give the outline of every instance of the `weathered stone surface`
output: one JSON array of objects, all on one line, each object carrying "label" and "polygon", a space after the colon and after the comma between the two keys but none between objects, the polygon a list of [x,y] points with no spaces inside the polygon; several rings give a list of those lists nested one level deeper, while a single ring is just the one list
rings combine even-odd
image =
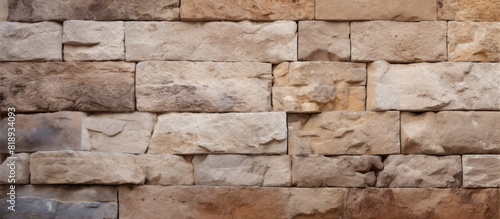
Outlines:
[{"label": "weathered stone surface", "polygon": [[497,0],[483,0],[479,1],[475,0],[438,0],[438,20],[449,20],[472,21],[483,21],[500,22],[500,2]]},{"label": "weathered stone surface", "polygon": [[463,181],[464,187],[500,187],[500,171],[498,167],[500,166],[500,155],[463,155],[463,166],[464,170],[463,177]]},{"label": "weathered stone surface", "polygon": [[254,61],[278,63],[285,61],[292,61],[297,59],[297,24],[292,21],[278,21],[270,23],[253,23],[249,21],[240,22],[210,22],[204,23],[182,22],[125,22],[125,31],[126,61],[158,60],[180,60],[203,61]]},{"label": "weathered stone surface", "polygon": [[407,112],[403,112],[401,116],[402,142],[402,152],[409,154],[416,153],[435,154],[439,155],[454,154],[494,153],[500,153],[500,113],[494,112],[466,112],[444,111],[439,113],[429,112],[421,114],[416,114]]},{"label": "weathered stone surface", "polygon": [[[7,197],[0,199],[0,215],[6,219],[31,218],[49,219],[58,218],[117,218],[118,213],[117,194],[117,189],[113,187],[97,186],[68,186],[60,185],[56,186],[27,185],[23,186],[16,186],[16,202],[15,211],[8,210],[9,203],[6,201]],[[8,186],[0,187],[1,194],[5,194],[9,192]]]},{"label": "weathered stone surface", "polygon": [[128,154],[114,153],[86,152],[64,151],[56,151],[52,152],[37,152],[32,154],[30,161],[31,183],[34,184],[142,184],[145,182],[146,174],[144,169],[136,161],[136,156]]},{"label": "weathered stone surface", "polygon": [[263,21],[286,20],[295,20],[314,19],[314,0],[288,1],[246,0],[242,1],[222,0],[215,1],[197,0],[182,0],[180,16],[182,20],[191,20],[202,21],[213,20],[217,21],[222,20],[230,20],[234,21],[249,20]]},{"label": "weathered stone surface", "polygon": [[0,49],[0,61],[48,61],[53,60],[58,61],[62,61],[62,27],[60,24],[53,22],[27,23],[9,22],[0,22]]},{"label": "weathered stone surface", "polygon": [[[14,127],[15,129],[15,153],[28,152],[62,150],[90,150],[90,147],[83,142],[82,137],[85,134],[82,128],[83,121],[86,115],[80,112],[58,112],[54,113],[26,114],[16,114]],[[8,123],[8,118],[4,118],[1,122],[0,129],[0,153],[9,153],[8,146],[8,128],[12,128]]]},{"label": "weathered stone surface", "polygon": [[69,21],[64,21],[63,27],[64,61],[97,60],[124,60],[125,56],[124,39],[124,22],[120,21],[110,22],[82,21],[73,20]]},{"label": "weathered stone surface", "polygon": [[0,0],[0,21],[6,21],[8,17],[8,0]]},{"label": "weathered stone surface", "polygon": [[60,21],[65,20],[178,20],[179,14],[179,7],[180,1],[176,0],[132,0],[110,1],[80,0],[57,1],[47,0],[9,0],[9,21],[27,21],[31,22],[35,21],[54,20]]},{"label": "weathered stone surface", "polygon": [[419,1],[409,0],[358,0],[354,1],[336,0],[316,0],[316,5],[315,18],[322,20],[386,20],[409,21],[436,20],[436,9],[437,5],[435,0],[423,0]]},{"label": "weathered stone surface", "polygon": [[274,68],[273,73],[275,80],[273,91],[273,107],[275,111],[300,112],[314,112],[338,110],[343,110],[364,111],[366,94],[365,90],[366,78],[366,65],[362,63],[324,62],[283,62]]},{"label": "weathered stone surface", "polygon": [[6,111],[8,107],[15,107],[17,111],[30,112],[72,110],[79,111],[131,111],[135,110],[134,93],[134,78],[135,64],[122,62],[9,62],[0,64],[0,74],[3,78],[0,82],[0,111]]},{"label": "weathered stone surface", "polygon": [[164,62],[152,61],[150,62],[140,62],[137,66],[136,89],[137,106],[138,110],[143,111],[166,112],[164,111],[185,112],[246,112],[269,111],[271,107],[270,100],[270,90],[272,78],[270,63],[228,63],[173,61],[175,62]]},{"label": "weathered stone surface", "polygon": [[343,156],[329,157],[321,156],[301,157],[293,156],[292,165],[292,182],[294,186],[303,187],[322,187],[326,186],[337,187],[368,187],[375,186],[376,180],[376,176],[374,171],[381,170],[384,168],[381,158],[376,156]]},{"label": "weathered stone surface", "polygon": [[347,189],[325,188],[318,189],[308,188],[274,188],[242,187],[205,187],[201,186],[191,187],[179,187],[139,186],[131,187],[123,186],[119,188],[120,218],[126,219],[131,218],[154,218],[160,215],[165,218],[216,218],[221,219],[244,218],[319,218],[340,218],[344,215],[345,201],[347,197]]},{"label": "weathered stone surface", "polygon": [[181,156],[166,154],[157,155],[151,154],[144,155],[139,155],[137,158],[137,162],[145,169],[146,173],[146,184],[165,185],[190,185],[194,184],[193,173],[193,165]]},{"label": "weathered stone surface", "polygon": [[194,175],[196,185],[236,186],[291,186],[291,160],[289,156],[261,156],[239,155],[198,155],[193,158],[193,163],[195,168]]},{"label": "weathered stone surface", "polygon": [[404,218],[425,219],[465,219],[474,218],[481,219],[500,218],[500,197],[499,190],[487,189],[434,189],[412,188],[380,189],[366,188],[368,189],[350,189],[346,205],[347,207],[345,218],[373,218],[396,219]]},{"label": "weathered stone surface", "polygon": [[444,156],[410,155],[390,155],[384,162],[384,169],[380,172],[378,174],[376,186],[379,187],[460,187],[462,171],[461,160],[461,156]]},{"label": "weathered stone surface", "polygon": [[[449,61],[467,61],[490,62],[500,62],[500,22],[448,22],[448,41]],[[498,4],[500,5],[500,0]]]},{"label": "weathered stone surface", "polygon": [[[409,62],[442,61],[447,61],[447,27],[446,22],[440,21],[429,21],[409,23],[405,22],[379,21],[369,21],[365,22],[351,22],[351,60],[356,61],[368,61],[384,60],[390,62],[401,62],[405,63]],[[417,5],[421,2],[415,2]]]},{"label": "weathered stone surface", "polygon": [[350,61],[350,28],[348,22],[337,22],[315,21],[300,21],[298,27],[298,33],[300,37],[298,39],[298,60],[315,61]]},{"label": "weathered stone surface", "polygon": [[156,114],[137,112],[132,113],[96,114],[88,116],[85,122],[85,127],[89,130],[90,142],[93,151],[111,152],[132,153],[138,154],[145,153],[148,147],[156,120]]},{"label": "weathered stone surface", "polygon": [[9,157],[1,164],[0,169],[0,184],[30,184],[30,172],[29,168],[30,154],[26,153],[19,153]]},{"label": "weathered stone surface", "polygon": [[191,154],[224,153],[265,154],[286,154],[287,148],[287,134],[286,113],[240,113],[218,114],[185,114],[171,113],[158,116],[158,121],[155,127],[149,148],[148,153]]},{"label": "weathered stone surface", "polygon": [[341,111],[339,112],[324,112],[319,114],[309,115],[289,115],[288,122],[289,154],[297,155],[312,154],[337,155],[340,154],[394,154],[400,152],[400,137],[399,112],[353,112]]},{"label": "weathered stone surface", "polygon": [[367,106],[367,110],[395,110],[418,111],[459,110],[496,110],[500,109],[500,91],[497,86],[500,84],[500,63],[459,63],[453,62],[429,63],[402,65],[389,64],[383,61],[378,61],[368,65]]}]

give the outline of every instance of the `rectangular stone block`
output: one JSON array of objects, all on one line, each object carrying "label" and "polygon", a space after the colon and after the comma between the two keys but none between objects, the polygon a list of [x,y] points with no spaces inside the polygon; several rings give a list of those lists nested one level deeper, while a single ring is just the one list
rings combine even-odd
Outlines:
[{"label": "rectangular stone block", "polygon": [[62,61],[62,25],[54,22],[27,23],[9,22],[0,22],[0,48],[0,61]]},{"label": "rectangular stone block", "polygon": [[395,154],[400,152],[400,139],[399,135],[400,131],[399,112],[355,112],[339,111],[337,112],[324,112],[319,114],[307,115],[297,115],[291,114],[288,118],[288,127],[289,148],[288,153],[294,155],[318,154],[329,155],[354,154]]},{"label": "rectangular stone block", "polygon": [[364,155],[366,156],[341,156],[331,157],[319,156],[301,157],[293,156],[292,161],[292,182],[293,186],[304,187],[369,187],[375,186],[376,178],[375,171],[383,170],[384,166],[382,162],[381,157]]},{"label": "rectangular stone block", "polygon": [[120,218],[124,219],[133,218],[154,218],[160,215],[165,218],[216,218],[220,219],[243,218],[298,218],[302,217],[319,218],[342,218],[345,212],[345,202],[349,190],[338,188],[270,188],[248,187],[207,187],[203,186],[185,187],[136,186],[132,187],[123,186],[119,188]]},{"label": "rectangular stone block", "polygon": [[348,22],[337,22],[315,21],[300,21],[298,24],[298,35],[300,36],[298,39],[298,59],[306,61],[350,61],[350,26]]},{"label": "rectangular stone block", "polygon": [[407,65],[395,64],[389,64],[383,61],[378,61],[368,65],[367,106],[367,110],[388,110],[421,111],[460,110],[500,110],[500,90],[497,88],[500,83],[500,63],[465,63],[449,62],[433,63],[411,64]]},{"label": "rectangular stone block", "polygon": [[316,0],[316,5],[315,18],[321,20],[386,20],[409,21],[436,20],[436,12],[437,2],[434,0],[422,0],[418,1],[410,0],[358,0],[354,1],[336,0]]},{"label": "rectangular stone block", "polygon": [[381,189],[376,189],[369,188],[365,189],[350,189],[348,198],[346,202],[346,218],[381,218],[388,219],[411,218],[419,218],[448,219],[459,218],[463,219],[472,218],[483,219],[496,218],[500,217],[500,206],[499,204],[500,194],[498,189],[453,189],[411,188]]},{"label": "rectangular stone block", "polygon": [[[54,186],[32,185],[26,185],[24,186],[15,186],[15,193],[16,198],[15,211],[9,210],[8,196],[3,195],[0,201],[0,215],[6,219],[33,218],[40,218],[44,219],[53,218],[117,218],[118,214],[117,193],[117,187],[101,186],[68,186],[62,185]],[[10,190],[8,186],[0,186],[0,193],[7,194]]]},{"label": "rectangular stone block", "polygon": [[390,155],[384,161],[384,169],[378,173],[376,186],[379,187],[460,187],[461,183],[462,169],[461,156],[438,156],[416,155]]},{"label": "rectangular stone block", "polygon": [[[84,150],[90,150],[89,146],[84,140],[85,131],[82,129],[83,121],[86,117],[85,113],[79,112],[58,112],[54,113],[26,114],[16,114],[14,123],[15,145],[15,153],[43,151],[68,150],[73,150],[77,151]],[[8,125],[8,117],[1,120],[0,129],[0,153],[9,154],[8,143],[9,136],[7,134],[12,127]]]},{"label": "rectangular stone block", "polygon": [[113,112],[134,111],[135,107],[134,94],[134,78],[135,64],[122,62],[8,62],[0,64],[0,74],[3,78],[0,82],[0,110],[5,111],[10,107],[15,107],[18,112],[60,111],[64,110],[87,111],[102,111]]},{"label": "rectangular stone block", "polygon": [[192,163],[181,156],[166,154],[154,155],[156,154],[146,154],[144,155],[139,155],[136,159],[138,164],[145,170],[146,174],[146,184],[163,185],[194,185],[194,168]]},{"label": "rectangular stone block", "polygon": [[279,63],[283,61],[292,61],[297,60],[297,24],[292,21],[281,21],[262,23],[255,23],[248,21],[240,22],[210,22],[204,23],[182,22],[125,22],[125,31],[126,61],[158,60],[178,60],[201,61],[235,62],[239,61]]},{"label": "rectangular stone block", "polygon": [[88,60],[92,61],[113,60],[124,60],[125,58],[124,37],[124,22],[120,21],[110,22],[82,21],[73,20],[69,21],[64,21],[63,27],[64,61],[83,61]]},{"label": "rectangular stone block", "polygon": [[460,154],[477,154],[500,153],[500,113],[494,112],[467,112],[443,111],[438,113],[428,112],[421,114],[417,114],[406,112],[401,113],[402,152],[408,154],[434,154],[439,155]]},{"label": "rectangular stone block", "polygon": [[464,168],[463,177],[463,181],[464,187],[478,188],[479,187],[500,187],[500,171],[498,167],[500,166],[500,155],[463,155],[463,170]]},{"label": "rectangular stone block", "polygon": [[195,185],[227,186],[291,186],[291,160],[289,156],[261,156],[239,155],[197,155],[193,158]]},{"label": "rectangular stone block", "polygon": [[181,6],[181,12],[180,14],[181,20],[198,21],[216,20],[214,21],[225,20],[237,21],[246,20],[266,21],[283,20],[295,20],[314,19],[314,0],[290,1],[245,0],[243,1],[221,0],[214,1],[196,0],[183,0]]},{"label": "rectangular stone block", "polygon": [[362,63],[324,62],[285,62],[275,66],[273,73],[275,81],[273,89],[273,107],[275,111],[282,111],[303,113],[339,110],[365,111],[365,91],[366,77],[366,65]]},{"label": "rectangular stone block", "polygon": [[171,62],[153,62],[142,62],[137,65],[136,87],[137,109],[141,111],[166,112],[250,112],[269,111],[271,107],[270,101],[270,90],[272,79],[270,63],[226,63],[177,61]]},{"label": "rectangular stone block", "polygon": [[88,131],[89,135],[89,139],[92,151],[129,153],[138,154],[145,153],[149,145],[155,123],[156,123],[156,114],[137,112],[132,113],[95,114],[89,115],[85,121],[85,127]]},{"label": "rectangular stone block", "polygon": [[479,1],[475,0],[438,0],[438,19],[441,20],[473,21],[479,21],[500,22],[500,2],[497,0],[483,0]]},{"label": "rectangular stone block", "polygon": [[0,167],[0,184],[30,184],[30,172],[29,168],[30,154],[26,153],[18,153],[11,156],[6,159],[3,162]]},{"label": "rectangular stone block", "polygon": [[[448,22],[448,45],[449,61],[465,61],[488,62],[500,62],[500,22]],[[499,11],[500,9],[500,0],[499,2]]]},{"label": "rectangular stone block", "polygon": [[158,116],[158,121],[154,129],[153,135],[147,153],[153,153],[186,154],[214,154],[212,153],[224,154],[286,154],[287,150],[287,134],[286,113],[240,113],[218,114],[185,114],[171,113]]},{"label": "rectangular stone block", "polygon": [[[389,62],[404,63],[412,62],[443,61],[447,61],[447,23],[440,21],[406,22],[380,21],[369,21],[365,22],[351,22],[351,60],[367,62],[379,60],[384,60]],[[420,1],[414,3],[420,5]]]},{"label": "rectangular stone block", "polygon": [[22,21],[31,22],[49,20],[63,21],[64,20],[178,20],[179,16],[179,7],[180,1],[176,0],[131,0],[109,1],[70,0],[64,1],[42,0],[9,0],[9,21]]}]

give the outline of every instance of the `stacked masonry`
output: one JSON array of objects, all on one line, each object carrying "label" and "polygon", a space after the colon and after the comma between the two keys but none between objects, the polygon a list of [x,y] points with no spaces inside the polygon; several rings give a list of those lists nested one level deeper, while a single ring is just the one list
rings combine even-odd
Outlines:
[{"label": "stacked masonry", "polygon": [[[111,1],[69,0],[0,0],[0,35],[0,138],[0,184],[0,218],[431,218],[461,218],[492,219],[500,216],[500,0],[302,0],[294,1],[242,0],[133,0]],[[9,168],[7,112],[10,107],[16,108],[16,212],[8,211]]]}]

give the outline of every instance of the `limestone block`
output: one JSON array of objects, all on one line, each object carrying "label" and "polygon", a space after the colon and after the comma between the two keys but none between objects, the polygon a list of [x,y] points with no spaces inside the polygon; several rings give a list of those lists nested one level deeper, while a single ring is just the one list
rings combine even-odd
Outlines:
[{"label": "limestone block", "polygon": [[500,165],[500,155],[463,155],[463,166],[464,170],[463,177],[463,181],[464,187],[500,187],[500,171],[498,168]]},{"label": "limestone block", "polygon": [[500,62],[500,22],[448,22],[448,43],[449,61],[465,61],[488,62]]},{"label": "limestone block", "polygon": [[441,20],[473,21],[481,21],[500,22],[500,2],[497,0],[483,0],[479,1],[475,0],[438,0],[438,19]]},{"label": "limestone block", "polygon": [[147,154],[143,155],[139,155],[137,158],[137,162],[145,169],[146,175],[146,184],[163,185],[194,185],[193,173],[194,171],[192,163],[188,161],[181,156],[166,154],[157,155],[153,154]]},{"label": "limestone block", "polygon": [[0,184],[30,184],[30,169],[29,171],[30,154],[26,153],[18,153],[9,157],[1,164],[0,169]]},{"label": "limestone block", "polygon": [[315,21],[300,21],[298,27],[298,32],[299,36],[298,43],[298,59],[308,61],[350,61],[350,26],[348,22],[337,22]]}]

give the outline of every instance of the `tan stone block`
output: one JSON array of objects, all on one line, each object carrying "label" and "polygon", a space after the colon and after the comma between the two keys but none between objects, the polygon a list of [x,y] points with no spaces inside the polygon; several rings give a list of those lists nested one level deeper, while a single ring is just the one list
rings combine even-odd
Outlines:
[{"label": "tan stone block", "polygon": [[89,60],[93,61],[98,60],[124,60],[125,56],[124,39],[124,22],[120,21],[114,22],[79,21],[78,21],[73,20],[69,21],[64,21],[63,27],[64,61],[74,61]]},{"label": "tan stone block", "polygon": [[473,188],[482,187],[500,187],[500,171],[498,167],[500,166],[500,155],[463,155],[463,167],[464,171],[463,176],[463,181],[464,187],[469,187]]},{"label": "tan stone block", "polygon": [[0,21],[7,21],[8,15],[9,14],[8,11],[8,0],[0,0]]},{"label": "tan stone block", "polygon": [[462,171],[461,160],[461,156],[444,156],[410,155],[390,155],[384,162],[384,169],[378,173],[376,186],[379,187],[460,187]]},{"label": "tan stone block", "polygon": [[62,25],[54,22],[26,23],[10,22],[0,22],[0,49],[0,61],[62,61]]},{"label": "tan stone block", "polygon": [[243,61],[254,62],[266,62],[277,63],[297,60],[297,24],[292,21],[282,21],[259,23],[247,21],[240,22],[208,22],[204,23],[192,22],[125,22],[125,31],[126,61],[158,60],[179,60],[202,61],[233,62]]},{"label": "tan stone block", "polygon": [[0,110],[5,111],[10,107],[15,107],[16,111],[23,112],[58,111],[64,110],[87,111],[99,111],[116,112],[131,111],[135,110],[134,91],[134,78],[135,64],[122,62],[8,62],[0,64],[0,75],[4,76],[0,83],[0,99],[4,99],[0,103]]},{"label": "tan stone block", "polygon": [[497,0],[483,0],[479,1],[475,0],[438,0],[438,19],[441,20],[473,21],[481,21],[500,22],[500,2]]},{"label": "tan stone block", "polygon": [[410,0],[358,0],[354,1],[336,0],[316,0],[316,5],[315,18],[322,20],[387,20],[410,21],[436,20],[436,12],[437,2],[434,0],[422,0],[418,1]]},{"label": "tan stone block", "polygon": [[449,61],[466,61],[489,62],[500,62],[500,22],[448,22],[448,41]]},{"label": "tan stone block", "polygon": [[333,155],[346,154],[392,154],[400,152],[400,137],[399,112],[356,112],[338,111],[336,112],[324,112],[319,114],[309,115],[291,115],[288,117],[289,153],[294,155],[315,154]]},{"label": "tan stone block", "polygon": [[166,154],[157,155],[153,154],[146,154],[137,156],[137,163],[145,169],[146,175],[146,184],[163,185],[194,185],[194,180],[193,175],[194,169],[193,164],[181,156]]},{"label": "tan stone block", "polygon": [[384,60],[389,62],[406,63],[410,62],[443,61],[447,61],[447,27],[446,22],[438,21],[408,22],[378,21],[369,21],[365,22],[351,22],[351,61],[368,61]]},{"label": "tan stone block", "polygon": [[308,61],[350,61],[350,27],[348,22],[337,22],[315,21],[300,21],[298,25],[298,59]]},{"label": "tan stone block", "polygon": [[149,148],[147,153],[193,154],[200,154],[225,153],[236,154],[240,153],[247,154],[285,154],[287,150],[287,134],[286,113],[240,113],[218,114],[185,114],[171,113],[158,116],[158,121],[155,127]]},{"label": "tan stone block", "polygon": [[367,110],[392,110],[415,111],[461,110],[496,110],[500,109],[500,90],[497,88],[500,83],[500,63],[461,63],[453,62],[431,63],[411,64],[407,65],[397,64],[389,64],[383,61],[377,61],[368,65],[367,106]]},{"label": "tan stone block", "polygon": [[182,0],[180,16],[182,20],[199,21],[216,20],[214,21],[225,20],[239,21],[244,20],[268,21],[279,20],[295,20],[314,19],[314,0],[288,1],[246,0],[242,1],[222,0],[213,1],[199,0]]},{"label": "tan stone block", "polygon": [[0,168],[0,184],[30,184],[30,171],[29,166],[30,158],[30,154],[26,153],[17,153],[7,158],[1,165]]}]

